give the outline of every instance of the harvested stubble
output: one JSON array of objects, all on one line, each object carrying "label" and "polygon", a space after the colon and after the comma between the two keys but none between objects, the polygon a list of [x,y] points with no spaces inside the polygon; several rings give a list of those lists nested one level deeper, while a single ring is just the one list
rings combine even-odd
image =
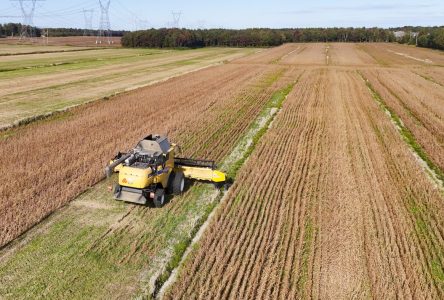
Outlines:
[{"label": "harvested stubble", "polygon": [[234,63],[267,64],[277,62],[282,58],[286,56],[290,53],[298,48],[298,44],[286,44],[281,46],[268,49],[261,50],[260,52],[255,55],[241,58],[234,61]]},{"label": "harvested stubble", "polygon": [[376,62],[369,54],[362,50],[359,44],[332,43],[330,46],[331,64],[341,66],[355,66],[374,65]]},{"label": "harvested stubble", "polygon": [[285,64],[297,65],[314,66],[322,66],[326,64],[326,49],[327,45],[323,43],[314,43],[310,44],[301,44],[299,49],[284,57],[283,58],[280,63]]},{"label": "harvested stubble", "polygon": [[423,49],[399,44],[377,43],[367,43],[360,45],[360,48],[366,52],[376,60],[380,65],[397,67],[404,66],[402,67],[420,65],[425,66],[440,65],[444,65],[444,56],[441,51],[436,51],[428,49]]},{"label": "harvested stubble", "polygon": [[443,252],[444,212],[442,206],[443,197],[420,167],[388,117],[380,108],[357,72],[330,70],[313,71],[305,74],[289,97],[267,134],[263,137],[239,176],[198,245],[180,269],[179,277],[168,292],[166,298],[199,299],[263,299],[326,298],[336,299],[373,297],[380,299],[409,298],[442,298],[444,294]]}]

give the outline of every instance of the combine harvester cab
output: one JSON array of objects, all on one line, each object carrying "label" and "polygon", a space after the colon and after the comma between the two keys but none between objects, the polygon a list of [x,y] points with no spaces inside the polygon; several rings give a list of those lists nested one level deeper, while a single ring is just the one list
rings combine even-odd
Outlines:
[{"label": "combine harvester cab", "polygon": [[127,153],[118,153],[105,170],[106,176],[111,177],[114,172],[119,172],[119,178],[118,183],[114,185],[113,193],[116,200],[134,203],[143,205],[147,205],[151,198],[156,207],[162,207],[165,203],[165,193],[177,195],[183,193],[185,186],[185,178],[195,180],[211,182],[221,184],[226,182],[226,175],[222,172],[217,170],[214,161],[202,160],[197,160],[186,158],[175,158],[175,153],[176,145],[170,143],[166,136],[155,135],[149,135],[139,142],[135,148]]}]

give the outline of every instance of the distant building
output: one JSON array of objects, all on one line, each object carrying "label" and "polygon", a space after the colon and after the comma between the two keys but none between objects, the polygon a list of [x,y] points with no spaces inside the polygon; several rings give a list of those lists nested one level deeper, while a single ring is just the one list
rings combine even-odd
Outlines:
[{"label": "distant building", "polygon": [[397,31],[393,32],[393,33],[395,37],[395,38],[400,39],[404,37],[406,35],[405,31]]},{"label": "distant building", "polygon": [[398,31],[394,31],[393,33],[396,39],[399,39],[397,40],[404,38],[408,33],[410,37],[411,38],[416,38],[419,34],[419,32],[412,32]]}]

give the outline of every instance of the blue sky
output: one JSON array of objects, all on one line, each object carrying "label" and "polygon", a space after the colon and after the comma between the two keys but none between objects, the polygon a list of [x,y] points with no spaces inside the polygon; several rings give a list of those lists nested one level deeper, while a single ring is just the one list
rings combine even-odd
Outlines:
[{"label": "blue sky", "polygon": [[[268,27],[274,28],[293,27],[373,26],[386,27],[392,27],[406,25],[444,25],[444,0],[432,0],[416,1],[410,0],[398,1],[366,0],[360,1],[342,0],[338,1],[316,0],[312,1],[282,0],[267,1],[263,0],[247,1],[224,0],[219,2],[198,0],[180,1],[176,0],[162,1],[111,0],[110,13],[110,20],[112,29],[124,29],[131,30],[152,27],[164,27],[169,25],[173,19],[171,11],[182,11],[180,26],[190,28],[235,28]],[[37,2],[34,21],[35,25],[43,27],[84,27],[84,19],[82,9],[94,9],[93,28],[97,27],[99,23],[100,11],[98,0],[73,0],[67,1],[47,0]],[[4,17],[7,16],[20,16],[19,1],[0,0],[0,23],[12,21],[20,21],[20,18]]]}]

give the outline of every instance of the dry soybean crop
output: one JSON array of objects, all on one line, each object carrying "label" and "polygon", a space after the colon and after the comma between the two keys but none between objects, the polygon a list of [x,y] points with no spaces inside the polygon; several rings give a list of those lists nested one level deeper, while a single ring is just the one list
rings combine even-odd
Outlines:
[{"label": "dry soybean crop", "polygon": [[[262,50],[210,49],[179,52],[163,50],[140,50],[137,55],[151,56],[138,69],[132,65],[141,58],[126,50],[53,48],[68,64],[89,63],[101,66],[107,81],[118,77],[122,88],[161,78],[165,80],[100,101],[75,100],[77,106],[47,118],[4,130],[0,138],[0,246],[0,299],[30,298],[40,295],[49,298],[129,298],[140,297],[174,299],[347,299],[444,298],[444,77],[442,52],[392,44],[311,43],[293,44]],[[103,168],[117,151],[129,149],[137,140],[151,132],[165,133],[182,147],[184,156],[216,160],[233,179],[233,185],[225,192],[205,184],[194,184],[182,196],[174,197],[161,209],[116,203],[105,189],[109,182],[103,180]],[[51,60],[43,54],[27,54],[9,45],[1,67],[13,66],[16,71],[7,71],[9,84],[23,79],[36,89],[15,87],[4,96],[34,94],[45,108],[20,106],[1,113],[2,121],[8,125],[23,115],[27,117],[54,110],[54,102],[42,100],[54,80],[60,80],[61,94],[73,95],[81,82],[95,78],[89,68],[47,70],[35,81],[26,66],[34,64],[32,55]],[[94,84],[96,78],[84,90],[85,95],[100,95]],[[104,56],[104,61],[91,61],[90,50]],[[105,64],[106,60],[115,60],[122,65]],[[140,75],[147,73],[149,78],[139,82]],[[137,75],[126,79],[129,71]],[[220,65],[208,66],[229,58]],[[15,58],[29,55],[29,60]]]}]

